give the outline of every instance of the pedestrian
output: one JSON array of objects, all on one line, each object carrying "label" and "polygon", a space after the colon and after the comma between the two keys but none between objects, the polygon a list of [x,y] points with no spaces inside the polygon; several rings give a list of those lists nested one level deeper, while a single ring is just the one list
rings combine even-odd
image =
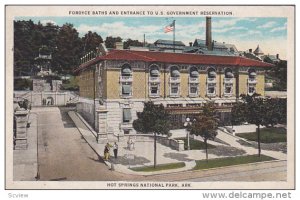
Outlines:
[{"label": "pedestrian", "polygon": [[117,159],[118,150],[118,146],[116,142],[115,142],[113,146],[113,150],[115,159]]},{"label": "pedestrian", "polygon": [[104,151],[104,160],[108,161],[107,160],[109,159],[110,155],[109,153],[110,149],[110,145],[108,142],[105,146]]}]

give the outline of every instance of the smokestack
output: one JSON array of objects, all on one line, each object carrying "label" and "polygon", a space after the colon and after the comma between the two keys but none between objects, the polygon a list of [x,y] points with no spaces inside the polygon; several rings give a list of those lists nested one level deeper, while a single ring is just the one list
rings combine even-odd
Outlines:
[{"label": "smokestack", "polygon": [[191,48],[193,43],[191,41],[190,43],[189,41],[189,45]]},{"label": "smokestack", "polygon": [[252,49],[249,49],[249,53],[252,53]]},{"label": "smokestack", "polygon": [[279,54],[276,54],[276,58],[279,59]]},{"label": "smokestack", "polygon": [[211,17],[206,17],[206,45],[208,49],[208,50],[212,51],[212,40],[211,25]]}]

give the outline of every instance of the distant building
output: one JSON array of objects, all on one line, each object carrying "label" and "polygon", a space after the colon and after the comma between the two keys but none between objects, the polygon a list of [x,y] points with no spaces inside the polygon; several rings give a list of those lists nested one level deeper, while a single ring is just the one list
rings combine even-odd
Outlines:
[{"label": "distant building", "polygon": [[253,53],[257,56],[263,56],[264,54],[264,53],[259,46],[259,44]]},{"label": "distant building", "polygon": [[199,53],[217,55],[232,55],[239,56],[239,53],[235,45],[231,44],[226,44],[225,42],[221,43],[214,41],[212,43],[212,50],[208,50],[208,48],[206,45],[206,41],[201,39],[195,39],[194,43],[193,44],[194,49],[197,49],[198,54]]},{"label": "distant building", "polygon": [[269,63],[275,64],[280,62],[282,60],[279,58],[279,54],[275,54],[277,55],[266,55],[262,56],[262,60]]}]

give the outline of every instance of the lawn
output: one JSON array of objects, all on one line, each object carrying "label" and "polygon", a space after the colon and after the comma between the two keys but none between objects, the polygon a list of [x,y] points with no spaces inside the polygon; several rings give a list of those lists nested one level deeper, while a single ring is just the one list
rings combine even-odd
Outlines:
[{"label": "lawn", "polygon": [[[272,143],[285,142],[287,141],[286,130],[287,129],[281,128],[263,128],[260,130],[260,134],[261,142],[264,143]],[[236,136],[244,138],[251,141],[257,141],[257,133],[255,132],[251,133],[242,133],[236,134]]]},{"label": "lawn", "polygon": [[184,162],[181,162],[177,163],[172,163],[157,165],[155,169],[153,166],[140,167],[130,168],[131,170],[139,172],[151,172],[165,170],[175,169],[185,167],[185,163]]},{"label": "lawn", "polygon": [[[193,150],[201,150],[205,149],[205,143],[201,141],[192,139],[190,137],[190,149]],[[185,150],[187,150],[187,146],[188,142],[187,143],[187,138],[176,138],[176,140],[183,140],[184,142],[184,146]],[[215,148],[215,146],[210,144],[208,144],[208,149]]]},{"label": "lawn", "polygon": [[196,161],[196,165],[194,168],[194,170],[205,169],[221,167],[227,166],[244,164],[251,163],[266,161],[275,160],[274,158],[268,156],[262,155],[259,158],[258,155],[246,155],[248,156],[243,156],[231,157],[223,158],[211,159],[206,162],[206,160],[198,160]]}]

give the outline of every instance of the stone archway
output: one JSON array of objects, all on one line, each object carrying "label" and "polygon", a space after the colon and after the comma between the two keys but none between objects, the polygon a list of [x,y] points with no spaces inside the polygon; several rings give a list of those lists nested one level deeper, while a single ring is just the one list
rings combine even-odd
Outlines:
[{"label": "stone archway", "polygon": [[47,97],[46,101],[46,105],[54,105],[54,101],[53,97]]}]

